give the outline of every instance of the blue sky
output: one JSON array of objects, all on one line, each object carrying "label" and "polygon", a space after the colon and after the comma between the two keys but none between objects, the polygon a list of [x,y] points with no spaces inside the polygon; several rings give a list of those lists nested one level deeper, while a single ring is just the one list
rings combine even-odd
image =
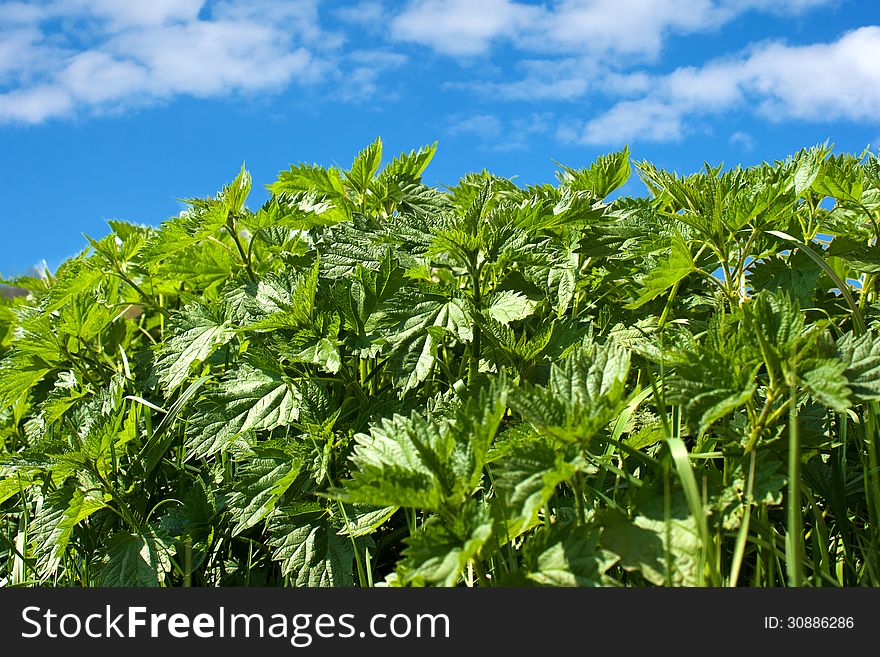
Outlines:
[{"label": "blue sky", "polygon": [[[404,2],[293,0],[150,0],[46,0],[0,3],[0,192],[3,200],[0,274],[13,277],[44,259],[51,269],[86,245],[82,233],[97,237],[107,234],[106,218],[156,224],[180,211],[179,198],[212,195],[245,163],[255,179],[251,208],[266,199],[261,187],[294,162],[348,165],[356,152],[381,134],[387,157],[438,140],[440,150],[425,176],[428,184],[451,184],[468,171],[486,168],[524,183],[552,182],[556,161],[580,168],[600,154],[629,145],[635,157],[686,173],[704,163],[751,164],[782,158],[803,147],[830,140],[839,151],[856,152],[880,144],[880,2],[869,0],[418,0]],[[641,194],[641,184],[633,179],[625,191]]]}]

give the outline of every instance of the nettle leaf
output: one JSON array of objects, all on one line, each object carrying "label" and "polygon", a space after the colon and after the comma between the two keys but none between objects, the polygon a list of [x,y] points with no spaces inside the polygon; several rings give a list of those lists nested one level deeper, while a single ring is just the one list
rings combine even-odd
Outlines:
[{"label": "nettle leaf", "polygon": [[870,244],[863,240],[859,240],[843,235],[834,237],[824,254],[829,257],[840,257],[851,267],[856,271],[874,274],[880,273],[880,245]]},{"label": "nettle leaf", "polygon": [[337,373],[342,365],[342,357],[336,338],[339,328],[339,316],[335,316],[327,323],[331,324],[326,328],[327,334],[320,334],[308,330],[300,331],[286,339],[279,345],[279,354],[286,360],[292,363],[305,363],[317,365],[329,373]]},{"label": "nettle leaf", "polygon": [[848,364],[836,359],[809,359],[800,365],[798,372],[804,386],[814,399],[826,406],[839,412],[843,412],[851,406],[850,397],[851,393],[845,373]]},{"label": "nettle leaf", "polygon": [[824,155],[819,149],[812,149],[803,154],[797,166],[794,177],[794,189],[796,194],[800,196],[810,189],[818,178],[821,172]]},{"label": "nettle leaf", "polygon": [[626,306],[630,309],[636,309],[644,305],[679,283],[690,274],[697,270],[688,245],[684,239],[679,234],[675,234],[670,242],[668,254],[662,257],[657,266],[648,273],[642,280],[644,290],[636,301]]},{"label": "nettle leaf", "polygon": [[554,526],[549,530],[543,529],[538,532],[533,540],[528,543],[526,558],[527,569],[526,578],[542,586],[592,587],[609,585],[612,581],[604,573],[619,560],[619,556],[599,547],[600,532],[598,528],[591,526],[581,527],[571,524],[560,526]]},{"label": "nettle leaf", "polygon": [[378,508],[359,505],[348,506],[344,526],[338,533],[345,536],[356,537],[366,536],[374,532],[395,514],[399,507],[393,506]]},{"label": "nettle leaf", "polygon": [[754,265],[748,279],[751,288],[757,292],[764,290],[771,292],[787,291],[801,304],[808,307],[816,293],[816,285],[822,270],[817,265],[803,250],[797,249],[786,256],[774,255]]},{"label": "nettle leaf", "polygon": [[369,434],[359,434],[355,436],[356,443],[351,460],[353,466],[351,479],[344,482],[344,488],[334,491],[335,498],[348,502],[380,506],[400,506],[435,510],[440,508],[448,492],[443,485],[448,476],[443,464],[452,447],[451,440],[442,436],[439,427],[414,413],[409,419],[396,415],[390,419],[383,419],[380,426],[371,428]]},{"label": "nettle leaf", "polygon": [[822,196],[829,196],[839,201],[859,204],[864,188],[864,174],[856,159],[850,155],[829,156],[821,162],[821,172],[812,185],[812,189]]},{"label": "nettle leaf", "polygon": [[280,563],[283,576],[291,576],[291,585],[299,587],[349,587],[354,585],[353,571],[354,551],[351,538],[339,535],[340,527],[319,504],[302,504],[279,509],[269,519],[267,527],[269,536],[268,543],[273,549],[272,558]]},{"label": "nettle leaf", "polygon": [[754,396],[758,386],[754,379],[755,365],[745,361],[746,355],[733,349],[721,350],[707,347],[699,350],[685,352],[669,381],[668,402],[683,405],[685,417],[690,427],[700,434],[705,433],[712,424],[744,405]]},{"label": "nettle leaf", "polygon": [[674,494],[670,502],[669,516],[666,515],[663,491],[653,491],[654,498],[631,519],[616,510],[606,511],[601,518],[602,532],[599,545],[619,557],[619,566],[625,570],[638,572],[649,582],[656,585],[697,586],[702,560],[702,543],[700,539],[698,522],[691,514],[682,494]]},{"label": "nettle leaf", "polygon": [[319,227],[334,225],[350,218],[349,208],[343,199],[333,200],[315,190],[308,191],[286,192],[271,197],[254,215],[242,218],[243,223],[256,232],[256,237],[266,244],[285,249],[290,246],[298,247],[304,243],[305,231]]},{"label": "nettle leaf", "polygon": [[624,385],[629,374],[630,356],[629,352],[613,344],[602,346],[593,346],[590,350],[576,349],[559,364],[554,363],[551,367],[549,384],[545,387],[535,386],[527,382],[520,388],[511,391],[510,406],[534,426],[561,440],[587,442],[619,412],[624,396]]},{"label": "nettle leaf", "polygon": [[880,400],[880,339],[873,333],[868,333],[856,338],[852,331],[845,333],[836,343],[841,361],[845,367],[844,373],[854,400],[859,402]]},{"label": "nettle leaf", "polygon": [[579,462],[568,460],[562,452],[543,442],[534,442],[515,448],[505,457],[498,460],[492,467],[494,485],[499,501],[497,512],[510,538],[514,538],[538,524],[538,514],[554,495],[558,486],[572,478],[578,470]]},{"label": "nettle leaf", "polygon": [[12,406],[27,394],[29,390],[42,380],[52,370],[43,361],[28,354],[13,350],[0,361],[0,408]]},{"label": "nettle leaf", "polygon": [[300,462],[287,460],[260,458],[253,458],[238,465],[236,476],[237,481],[227,501],[227,506],[235,523],[232,532],[233,537],[262,521],[274,510],[276,505],[298,477],[302,466]]},{"label": "nettle leaf", "polygon": [[396,157],[392,162],[387,165],[380,175],[380,178],[385,177],[400,177],[414,181],[418,181],[436,153],[437,147],[436,140],[433,144],[424,146],[417,150],[412,150],[408,153],[402,153]]},{"label": "nettle leaf", "polygon": [[15,471],[4,467],[0,467],[0,504],[20,493],[25,491],[36,483],[30,476],[24,473]]},{"label": "nettle leaf", "polygon": [[473,339],[473,322],[465,302],[460,299],[449,299],[436,295],[417,295],[401,290],[382,317],[380,321],[389,325],[390,331],[382,336],[389,342],[396,377],[402,394],[414,388],[428,377],[435,363],[438,348],[444,337],[468,342]]},{"label": "nettle leaf", "polygon": [[301,395],[292,382],[286,379],[277,369],[243,362],[227,374],[216,389],[209,392],[196,406],[196,412],[190,423],[186,443],[188,459],[208,457],[223,450],[242,434],[251,431],[267,431],[297,420],[299,416]]},{"label": "nettle leaf", "polygon": [[370,319],[385,303],[394,298],[404,284],[404,271],[389,247],[379,264],[378,269],[371,270],[359,265],[355,268],[350,285],[347,289],[341,286],[336,289],[337,306],[345,319],[347,328],[362,338],[366,337],[366,328]]},{"label": "nettle leaf", "polygon": [[395,415],[389,419],[384,417],[379,425],[371,427],[369,434],[355,435],[356,443],[351,459],[353,473],[340,489],[334,489],[333,496],[345,502],[382,506],[395,506],[436,510],[449,506],[459,505],[472,493],[484,460],[487,446],[476,445],[448,424],[441,425],[416,413],[406,417]]},{"label": "nettle leaf", "polygon": [[167,392],[179,387],[189,376],[193,366],[205,361],[220,347],[228,343],[235,335],[235,331],[229,322],[223,320],[215,309],[199,304],[192,304],[173,314],[169,321],[168,336],[158,350],[155,369],[159,382]]},{"label": "nettle leaf", "polygon": [[625,184],[631,175],[630,154],[628,147],[618,152],[601,156],[589,167],[585,169],[576,170],[566,167],[556,175],[563,186],[575,191],[584,190],[589,192],[598,198],[604,198],[612,192]]},{"label": "nettle leaf", "polygon": [[71,482],[51,492],[45,497],[38,512],[35,516],[31,528],[32,535],[38,543],[35,552],[37,560],[37,571],[42,578],[50,576],[58,567],[65,553],[74,528],[81,522],[97,511],[106,507],[99,493],[93,491],[85,492]]},{"label": "nettle leaf", "polygon": [[401,583],[415,585],[455,586],[470,561],[479,557],[492,536],[492,521],[488,509],[472,500],[461,510],[452,526],[447,526],[436,516],[431,517],[418,532],[405,539],[406,547],[403,552],[403,558],[397,563],[397,572]]},{"label": "nettle leaf", "polygon": [[280,328],[310,327],[312,325],[318,276],[318,262],[302,273],[269,274],[258,282],[244,281],[227,289],[224,294],[226,311],[234,321],[248,331],[271,331]]},{"label": "nettle leaf", "polygon": [[388,248],[380,243],[380,229],[372,220],[357,215],[353,221],[341,224],[326,231],[316,245],[316,249],[320,256],[322,278],[341,279],[350,276],[359,265],[372,270],[377,269]]},{"label": "nettle leaf", "polygon": [[159,278],[181,282],[194,289],[212,290],[221,286],[241,270],[241,260],[234,248],[215,240],[203,240],[170,255],[153,267],[153,273]]},{"label": "nettle leaf", "polygon": [[163,585],[171,566],[169,547],[150,529],[138,534],[134,534],[127,531],[120,531],[113,534],[107,541],[102,562],[95,574],[96,581],[99,586],[112,587],[158,587]]},{"label": "nettle leaf", "polygon": [[272,194],[279,195],[287,193],[309,192],[314,191],[330,199],[340,199],[345,198],[345,190],[340,171],[335,168],[325,168],[318,165],[302,163],[298,165],[292,165],[288,171],[280,172],[277,181],[267,187]]},{"label": "nettle leaf", "polygon": [[244,209],[245,203],[252,187],[252,178],[249,172],[245,170],[244,163],[243,163],[240,171],[234,181],[224,188],[222,194],[225,201],[231,212],[238,213]]},{"label": "nettle leaf", "polygon": [[105,273],[94,260],[78,257],[69,260],[59,266],[54,283],[49,290],[49,301],[46,307],[46,312],[52,312],[66,306],[72,299],[82,295],[88,295],[95,296],[95,292],[105,277]]},{"label": "nettle leaf", "polygon": [[527,318],[535,311],[537,303],[519,292],[505,290],[492,296],[488,302],[486,309],[487,314],[493,319],[505,325]]},{"label": "nettle leaf", "polygon": [[363,193],[368,189],[373,178],[377,172],[382,158],[382,143],[379,137],[375,141],[358,154],[354,160],[350,170],[344,173],[345,180],[358,192]]},{"label": "nettle leaf", "polygon": [[217,511],[214,498],[207,486],[201,479],[195,479],[180,498],[180,504],[172,508],[161,517],[160,522],[161,534],[179,539],[189,538],[196,542],[207,541],[213,532],[215,519]]},{"label": "nettle leaf", "polygon": [[779,371],[783,363],[789,359],[792,351],[803,334],[805,326],[805,318],[798,303],[785,290],[774,294],[763,290],[753,300],[750,306],[745,307],[747,317],[756,337],[768,368]]},{"label": "nettle leaf", "polygon": [[723,488],[712,501],[712,505],[720,515],[724,528],[732,532],[740,527],[744,514],[744,503],[772,506],[780,506],[783,501],[783,494],[787,481],[783,463],[773,455],[759,450],[755,455],[755,473],[750,497],[748,494],[751,465],[751,458],[747,456],[737,461],[731,469],[731,484]]}]

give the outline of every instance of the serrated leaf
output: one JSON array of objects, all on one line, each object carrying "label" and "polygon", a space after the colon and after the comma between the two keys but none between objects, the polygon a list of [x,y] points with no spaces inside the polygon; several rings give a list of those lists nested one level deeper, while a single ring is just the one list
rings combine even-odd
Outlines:
[{"label": "serrated leaf", "polygon": [[659,493],[658,498],[630,520],[618,511],[609,511],[601,517],[602,532],[599,545],[619,557],[619,566],[626,570],[639,572],[646,580],[656,585],[695,586],[699,580],[702,543],[700,539],[698,525],[682,497],[677,495],[672,498],[669,517],[665,515],[663,494]]},{"label": "serrated leaf", "polygon": [[610,584],[610,579],[605,576],[605,572],[618,560],[617,556],[604,550],[599,547],[599,530],[595,527],[580,527],[570,524],[562,527],[555,526],[549,531],[541,531],[529,545],[527,578],[541,586],[568,587],[594,587]]},{"label": "serrated leaf", "polygon": [[403,552],[403,558],[398,562],[397,571],[402,583],[414,585],[428,584],[447,587],[454,586],[461,576],[470,560],[478,557],[492,536],[492,521],[486,509],[472,502],[463,509],[458,521],[453,527],[447,527],[435,516],[428,521],[420,531],[405,539],[406,547]]},{"label": "serrated leaf", "polygon": [[153,268],[156,277],[181,282],[193,289],[210,290],[221,286],[241,269],[241,259],[228,245],[212,240],[204,240],[170,254]]},{"label": "serrated leaf", "polygon": [[171,565],[168,548],[153,532],[148,530],[141,534],[134,534],[127,531],[121,531],[114,534],[107,540],[103,561],[95,574],[97,584],[106,587],[157,587],[163,585]]},{"label": "serrated leaf", "polygon": [[880,401],[880,339],[873,333],[868,333],[856,338],[851,331],[844,334],[837,342],[837,348],[839,352],[841,361],[845,367],[844,372],[849,387],[852,392],[854,400],[860,401]]},{"label": "serrated leaf", "polygon": [[612,343],[600,347],[595,345],[588,350],[576,349],[560,363],[551,365],[548,387],[535,386],[527,382],[518,389],[511,391],[510,406],[534,426],[563,441],[578,441],[585,444],[618,413],[623,400],[624,386],[629,373],[630,353]]},{"label": "serrated leaf", "polygon": [[237,482],[228,500],[228,507],[235,523],[231,534],[235,536],[266,518],[273,510],[284,494],[296,480],[300,472],[302,464],[297,461],[283,461],[275,459],[253,458],[239,465],[236,475]]},{"label": "serrated leaf", "polygon": [[382,156],[382,145],[381,138],[377,138],[374,142],[359,153],[354,160],[350,170],[344,174],[346,179],[354,189],[363,194],[369,188],[370,184],[380,165]]},{"label": "serrated leaf", "polygon": [[416,181],[420,179],[422,174],[436,153],[437,147],[437,141],[432,144],[424,146],[417,150],[412,150],[408,153],[402,153],[396,157],[392,162],[387,165],[380,175],[380,178],[385,177],[402,177],[409,180]]},{"label": "serrated leaf", "polygon": [[220,347],[228,343],[235,335],[235,330],[228,321],[224,321],[214,310],[201,304],[193,304],[172,315],[168,329],[169,334],[157,353],[156,372],[159,382],[166,391],[171,391],[183,383],[189,376],[194,366],[206,360]]},{"label": "serrated leaf", "polygon": [[367,507],[360,505],[355,505],[348,508],[347,515],[347,521],[344,526],[338,533],[345,536],[358,537],[369,535],[375,531],[395,514],[399,507],[391,506],[379,508]]},{"label": "serrated leaf", "polygon": [[843,412],[851,406],[850,396],[851,392],[848,386],[848,381],[844,373],[847,367],[846,363],[833,359],[811,359],[800,367],[799,374],[802,379],[804,387],[810,392],[811,396],[822,404],[839,412]]},{"label": "serrated leaf", "polygon": [[48,577],[56,570],[64,556],[74,527],[97,511],[105,507],[100,495],[93,491],[86,492],[71,483],[47,494],[39,511],[35,516],[31,530],[38,543],[35,554],[37,558],[37,571],[41,577]]},{"label": "serrated leaf", "polygon": [[834,237],[824,254],[830,257],[840,257],[851,267],[856,271],[874,274],[880,273],[880,246],[875,244],[869,245],[865,241],[852,238],[844,235]]},{"label": "serrated leaf", "polygon": [[627,309],[637,309],[671,288],[697,269],[687,243],[680,235],[676,234],[670,242],[668,254],[662,257],[657,266],[646,275],[642,282],[644,289],[639,298],[634,302],[627,305]]},{"label": "serrated leaf", "polygon": [[283,576],[291,576],[292,585],[300,587],[349,587],[354,585],[353,568],[354,554],[351,538],[338,536],[339,526],[333,523],[326,513],[319,505],[310,504],[280,509],[270,518],[268,524],[269,544],[273,549],[272,558],[280,563]]},{"label": "serrated leaf", "polygon": [[683,405],[685,418],[689,426],[700,435],[706,432],[712,424],[747,403],[757,391],[757,385],[745,359],[745,355],[731,350],[722,351],[711,348],[686,352],[670,381],[667,402]]},{"label": "serrated leaf", "polygon": [[12,472],[6,473],[4,469],[0,469],[0,504],[32,486],[34,482],[29,476],[18,473],[14,474]]},{"label": "serrated leaf", "polygon": [[572,190],[584,190],[588,191],[598,198],[604,198],[616,189],[625,184],[631,175],[630,156],[629,149],[625,148],[618,152],[601,156],[587,169],[576,170],[564,167],[563,172],[557,174],[561,183]]},{"label": "serrated leaf", "polygon": [[519,292],[506,290],[495,294],[490,300],[486,309],[489,316],[502,324],[507,325],[514,321],[518,321],[530,316],[534,311],[536,307],[537,303]]},{"label": "serrated leaf", "polygon": [[252,186],[252,179],[250,173],[246,171],[243,163],[241,169],[234,180],[222,190],[221,195],[226,207],[230,213],[236,214],[242,211]]},{"label": "serrated leaf", "polygon": [[213,531],[216,512],[214,501],[202,479],[196,479],[186,490],[180,498],[180,504],[166,512],[160,519],[161,534],[179,539],[188,538],[196,542],[206,541]]},{"label": "serrated leaf", "polygon": [[13,351],[0,361],[0,408],[12,406],[51,371],[45,364],[29,355],[17,351]]},{"label": "serrated leaf", "polygon": [[[386,337],[390,344],[395,368],[395,375],[399,382],[402,394],[415,387],[427,378],[434,365],[440,340],[444,335],[464,341],[473,339],[473,322],[464,302],[459,299],[448,299],[434,295],[427,297],[400,294],[393,305],[382,318],[391,328]],[[440,333],[431,330],[436,328]]]},{"label": "serrated leaf", "polygon": [[500,514],[509,538],[516,537],[534,526],[538,523],[538,515],[554,494],[557,486],[573,477],[578,470],[577,463],[568,461],[562,453],[543,443],[538,442],[515,448],[505,457],[497,461],[493,467],[493,479],[500,503],[496,513]]},{"label": "serrated leaf", "polygon": [[802,195],[811,188],[821,172],[822,157],[820,152],[815,150],[807,153],[801,160],[797,167],[794,177],[794,187],[796,195]]},{"label": "serrated leaf", "polygon": [[197,406],[197,412],[191,421],[186,443],[188,459],[206,457],[221,451],[244,432],[270,430],[294,421],[299,417],[300,394],[292,383],[275,370],[242,362],[237,369],[233,370],[225,377],[216,390],[210,392]]},{"label": "serrated leaf", "polygon": [[[472,493],[485,460],[486,440],[494,436],[494,429],[487,428],[483,440],[471,441],[471,431],[458,431],[448,424],[442,426],[414,412],[410,417],[395,415],[389,419],[384,417],[379,425],[371,427],[369,434],[355,435],[356,443],[351,460],[353,472],[342,488],[333,490],[333,496],[346,502],[380,506],[395,506],[436,510],[452,505],[458,505]],[[490,428],[494,421],[490,420],[486,423]]]},{"label": "serrated leaf", "polygon": [[767,258],[753,266],[748,280],[752,288],[759,293],[762,289],[771,292],[787,291],[803,305],[809,305],[813,299],[821,270],[806,253],[799,249],[795,249],[788,257],[779,256]]},{"label": "serrated leaf", "polygon": [[329,199],[341,199],[345,197],[345,192],[340,171],[335,168],[325,168],[318,165],[302,163],[298,165],[292,165],[289,170],[280,173],[276,182],[268,186],[269,191],[275,195],[294,194],[301,192],[316,192]]}]

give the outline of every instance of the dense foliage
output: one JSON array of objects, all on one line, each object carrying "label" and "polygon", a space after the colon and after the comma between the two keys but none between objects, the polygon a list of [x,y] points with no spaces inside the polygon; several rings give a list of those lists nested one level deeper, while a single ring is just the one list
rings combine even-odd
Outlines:
[{"label": "dense foliage", "polygon": [[0,301],[0,575],[4,585],[362,585],[757,585],[880,585],[880,478],[877,449],[880,384],[877,281],[880,263],[880,164],[874,155],[834,155],[824,146],[805,150],[783,162],[679,176],[642,161],[635,166],[650,194],[608,200],[632,175],[628,150],[605,156],[588,168],[559,170],[558,184],[523,187],[484,171],[441,191],[421,183],[435,146],[401,155],[382,168],[378,139],[346,171],[301,163],[281,173],[257,212],[246,207],[252,179],[244,170],[214,197],[187,200],[188,209],[157,228],[110,221],[111,233],[46,277],[8,280],[30,294]]}]

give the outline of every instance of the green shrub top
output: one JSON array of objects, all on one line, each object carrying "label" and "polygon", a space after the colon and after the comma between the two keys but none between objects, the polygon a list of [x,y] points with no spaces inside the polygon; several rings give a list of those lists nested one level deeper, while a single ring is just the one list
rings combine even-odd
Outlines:
[{"label": "green shrub top", "polygon": [[880,585],[880,488],[876,447],[880,374],[876,275],[880,268],[880,164],[875,156],[832,155],[826,146],[804,150],[782,162],[681,176],[642,162],[634,164],[650,195],[609,199],[632,175],[628,150],[602,157],[588,168],[559,170],[558,184],[523,187],[483,170],[445,190],[421,182],[437,145],[400,155],[383,167],[379,139],[357,155],[348,171],[300,163],[280,173],[261,209],[246,207],[252,179],[244,169],[214,197],[188,199],[188,210],[154,228],[110,220],[110,233],[45,277],[5,281],[31,294],[0,301],[0,583],[74,585],[579,585]]}]

